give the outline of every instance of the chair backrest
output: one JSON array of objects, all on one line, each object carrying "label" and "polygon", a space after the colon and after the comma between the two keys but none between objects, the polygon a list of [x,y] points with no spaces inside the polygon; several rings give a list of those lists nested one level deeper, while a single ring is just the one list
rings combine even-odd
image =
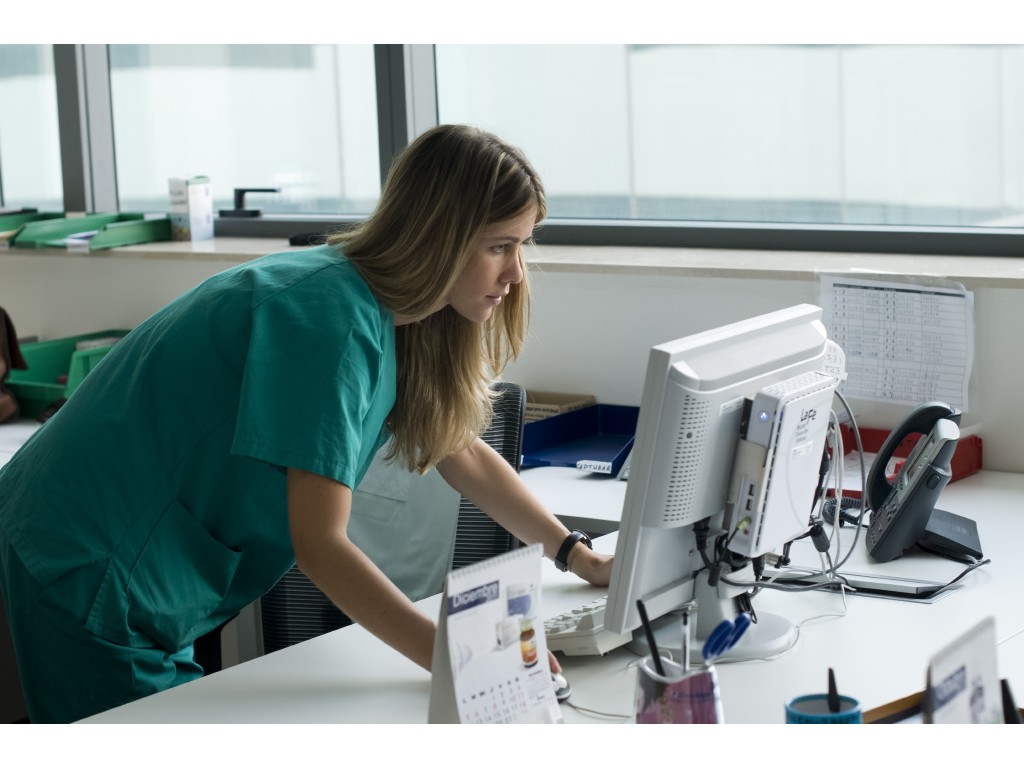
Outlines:
[{"label": "chair backrest", "polygon": [[260,599],[260,620],[262,631],[263,653],[269,653],[351,624],[352,620],[335,606],[297,567],[293,566],[270,591]]},{"label": "chair backrest", "polygon": [[[517,548],[522,543],[466,499],[462,497],[456,529],[455,545],[451,567],[457,569]],[[526,400],[525,389],[516,383],[498,382],[493,385],[498,394],[494,404],[494,418],[489,429],[480,437],[492,447],[518,472],[521,466],[524,419]]]},{"label": "chair backrest", "polygon": [[[352,620],[336,607],[297,567],[293,567],[260,601],[263,651],[268,653],[351,624]],[[516,548],[521,543],[465,498],[460,498],[454,529],[454,545],[437,554],[444,559],[444,566],[423,577],[432,583],[413,586],[407,581],[397,585],[413,599],[440,592],[443,587],[443,573]],[[495,449],[518,472],[520,468],[526,396],[524,388],[514,383],[498,382],[493,385],[496,391],[494,420],[481,438]],[[419,520],[425,525],[437,525],[436,519],[399,514],[391,525],[400,527],[404,537],[409,535],[409,527]],[[383,572],[395,580],[387,562],[377,562]],[[387,536],[387,531],[378,525],[373,536]],[[422,482],[418,475],[412,473],[414,482]],[[433,583],[440,577],[441,583]]]}]

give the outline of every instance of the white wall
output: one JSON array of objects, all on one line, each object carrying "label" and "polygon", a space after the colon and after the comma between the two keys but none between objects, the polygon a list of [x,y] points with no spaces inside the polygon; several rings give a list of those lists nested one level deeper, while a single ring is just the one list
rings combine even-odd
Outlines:
[{"label": "white wall", "polygon": [[[594,393],[601,402],[639,405],[648,347],[672,338],[798,303],[818,301],[816,280],[809,274],[806,280],[740,279],[653,275],[587,274],[532,269],[534,300],[531,335],[522,358],[509,368],[505,377],[535,389]],[[216,261],[51,256],[13,253],[0,254],[0,303],[11,315],[20,336],[50,338],[109,328],[130,327],[207,276],[230,266],[232,262]],[[962,423],[983,436],[986,468],[1024,473],[1024,411],[1016,400],[1024,378],[1024,358],[1019,330],[1023,297],[1019,289],[975,287],[977,349],[971,392],[971,408]],[[905,408],[853,402],[861,426],[892,427],[905,412]]]},{"label": "white wall", "polygon": [[[534,300],[531,337],[523,357],[509,368],[506,377],[537,389],[595,394],[600,402],[639,405],[648,347],[680,336],[803,302],[819,303],[818,283],[811,274],[807,280],[771,280],[592,274],[532,271]],[[1024,358],[1019,330],[1023,296],[1019,289],[975,288],[976,358],[970,388],[970,409],[963,417],[964,430],[980,434],[984,442],[984,466],[988,469],[1024,472],[1024,411],[1017,400],[1024,378]],[[905,407],[855,401],[851,403],[861,427],[892,428],[907,411]]]}]

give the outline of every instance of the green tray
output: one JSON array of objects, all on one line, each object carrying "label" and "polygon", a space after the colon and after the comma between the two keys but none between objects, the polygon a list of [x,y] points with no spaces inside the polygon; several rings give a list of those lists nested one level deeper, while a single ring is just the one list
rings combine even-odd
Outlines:
[{"label": "green tray", "polygon": [[[76,336],[21,344],[20,349],[28,366],[28,370],[11,370],[6,384],[18,400],[23,416],[33,418],[56,401],[70,396],[86,376],[112,348],[113,344],[86,349],[76,350],[76,346],[79,342],[122,337],[129,331],[119,329],[102,331]],[[67,377],[63,383],[58,379],[63,376]]]},{"label": "green tray", "polygon": [[27,223],[38,221],[63,218],[63,214],[58,212],[41,213],[37,212],[20,212],[0,215],[0,250],[6,250],[11,247],[15,238]]},{"label": "green tray", "polygon": [[169,217],[149,218],[139,213],[123,213],[119,214],[88,214],[84,216],[27,222],[13,238],[13,247],[34,249],[45,248],[66,248],[70,250],[93,251],[148,242],[171,239],[171,226]]},{"label": "green tray", "polygon": [[24,212],[12,213],[0,215],[0,232],[7,232],[18,229],[29,222],[59,218],[63,218],[63,214],[59,212],[36,212]]}]

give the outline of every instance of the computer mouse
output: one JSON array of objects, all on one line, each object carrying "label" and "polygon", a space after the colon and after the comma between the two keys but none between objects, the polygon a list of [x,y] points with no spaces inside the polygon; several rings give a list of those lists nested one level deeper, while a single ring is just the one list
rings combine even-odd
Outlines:
[{"label": "computer mouse", "polygon": [[551,672],[552,683],[555,690],[555,695],[558,702],[565,702],[571,696],[571,687],[565,677],[560,673]]}]

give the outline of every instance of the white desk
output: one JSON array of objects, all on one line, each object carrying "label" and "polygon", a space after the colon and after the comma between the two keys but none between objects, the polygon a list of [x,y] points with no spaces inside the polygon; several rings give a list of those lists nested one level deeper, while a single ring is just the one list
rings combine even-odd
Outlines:
[{"label": "white desk", "polygon": [[[808,621],[814,617],[842,611],[842,599],[835,594],[763,592],[755,601],[755,609],[776,613],[804,626],[793,650],[772,661],[719,666],[725,717],[729,723],[781,723],[786,698],[825,689],[828,667],[834,668],[841,691],[857,696],[868,709],[924,688],[926,658],[985,616],[996,615],[1001,675],[1009,679],[1019,704],[1024,692],[1024,607],[1017,593],[1019,542],[1024,541],[1024,475],[984,472],[949,485],[941,497],[941,507],[977,520],[985,554],[994,561],[966,578],[966,587],[931,605],[853,596],[848,597],[845,617]],[[194,682],[90,718],[89,722],[126,722],[425,723],[429,696],[429,675],[355,625],[242,664]],[[621,648],[601,658],[561,657],[565,672],[573,686],[573,703],[628,717],[633,705],[635,656]],[[603,592],[544,564],[543,610],[553,614]],[[889,573],[931,578],[953,577],[962,566],[936,558],[920,556],[874,566]],[[610,719],[589,717],[563,704],[563,715],[569,723],[609,723]],[[436,616],[440,600],[435,596],[418,603],[426,615]],[[865,568],[867,559],[860,541],[849,569]],[[597,548],[612,552],[615,536],[599,538]],[[579,503],[546,498],[550,506]],[[574,509],[560,508],[559,513],[574,514]]]},{"label": "white desk", "polygon": [[20,419],[10,423],[0,425],[0,467],[7,463],[14,454],[29,437],[41,426],[37,421],[28,419]]},{"label": "white desk", "polygon": [[611,477],[583,472],[573,468],[559,467],[536,467],[520,472],[526,484],[570,529],[580,529],[594,535],[601,535],[618,530],[624,502],[627,482]]}]

